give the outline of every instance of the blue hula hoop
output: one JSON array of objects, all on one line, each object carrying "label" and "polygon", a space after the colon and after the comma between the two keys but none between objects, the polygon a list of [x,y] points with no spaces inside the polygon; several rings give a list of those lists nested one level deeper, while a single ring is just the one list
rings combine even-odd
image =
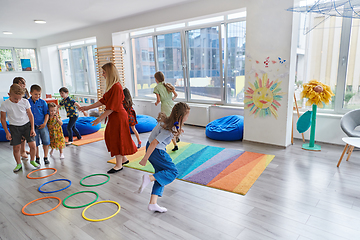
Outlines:
[{"label": "blue hula hoop", "polygon": [[[56,180],[52,180],[45,183],[41,185],[38,189],[39,192],[44,193],[53,193],[61,191],[66,189],[71,186],[71,182],[72,183],[69,179],[54,179]],[[68,181],[69,183],[69,185],[61,189],[53,191],[42,191],[41,188],[45,185],[52,182],[56,182],[57,181]]]}]

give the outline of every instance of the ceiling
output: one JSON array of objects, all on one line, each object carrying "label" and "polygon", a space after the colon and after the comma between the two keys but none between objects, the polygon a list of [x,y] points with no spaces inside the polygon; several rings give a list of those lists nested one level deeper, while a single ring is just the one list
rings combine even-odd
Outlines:
[{"label": "ceiling", "polygon": [[[158,9],[197,0],[57,0],[18,0],[12,1],[0,0],[0,38],[35,39],[37,39],[51,35],[101,23],[129,16],[151,11]],[[33,20],[46,20],[47,24],[35,24]],[[2,31],[9,31],[13,33],[12,35],[4,35]]]}]

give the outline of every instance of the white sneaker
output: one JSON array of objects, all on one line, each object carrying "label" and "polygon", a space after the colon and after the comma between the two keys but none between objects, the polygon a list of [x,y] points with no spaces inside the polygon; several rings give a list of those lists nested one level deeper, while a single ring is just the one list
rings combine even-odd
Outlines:
[{"label": "white sneaker", "polygon": [[50,153],[49,153],[52,157],[54,150],[55,149],[51,149]]},{"label": "white sneaker", "polygon": [[60,159],[64,159],[65,158],[63,153],[60,154]]}]

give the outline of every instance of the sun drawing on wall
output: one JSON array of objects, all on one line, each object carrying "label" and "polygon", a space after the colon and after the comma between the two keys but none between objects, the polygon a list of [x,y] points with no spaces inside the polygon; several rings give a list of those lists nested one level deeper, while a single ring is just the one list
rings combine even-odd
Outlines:
[{"label": "sun drawing on wall", "polygon": [[253,85],[249,82],[250,87],[245,91],[245,95],[244,104],[246,109],[250,109],[250,113],[255,115],[256,118],[257,116],[264,117],[273,115],[277,120],[278,114],[277,115],[278,108],[282,105],[278,102],[282,99],[282,97],[285,93],[281,92],[280,84],[282,84],[278,80],[270,82],[267,73],[263,74],[262,79],[261,80],[256,72],[256,79]]}]

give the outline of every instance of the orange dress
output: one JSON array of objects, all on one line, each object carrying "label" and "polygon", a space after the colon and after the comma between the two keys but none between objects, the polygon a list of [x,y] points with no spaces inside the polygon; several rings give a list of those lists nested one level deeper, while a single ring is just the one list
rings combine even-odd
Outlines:
[{"label": "orange dress", "polygon": [[108,150],[112,156],[119,155],[131,155],[137,152],[137,148],[131,137],[129,125],[128,115],[126,111],[123,106],[124,95],[122,87],[120,83],[117,83],[112,86],[110,90],[106,92],[103,96],[99,101],[106,106],[106,110],[113,110],[113,112],[108,116],[108,120],[105,131],[105,142]]}]

